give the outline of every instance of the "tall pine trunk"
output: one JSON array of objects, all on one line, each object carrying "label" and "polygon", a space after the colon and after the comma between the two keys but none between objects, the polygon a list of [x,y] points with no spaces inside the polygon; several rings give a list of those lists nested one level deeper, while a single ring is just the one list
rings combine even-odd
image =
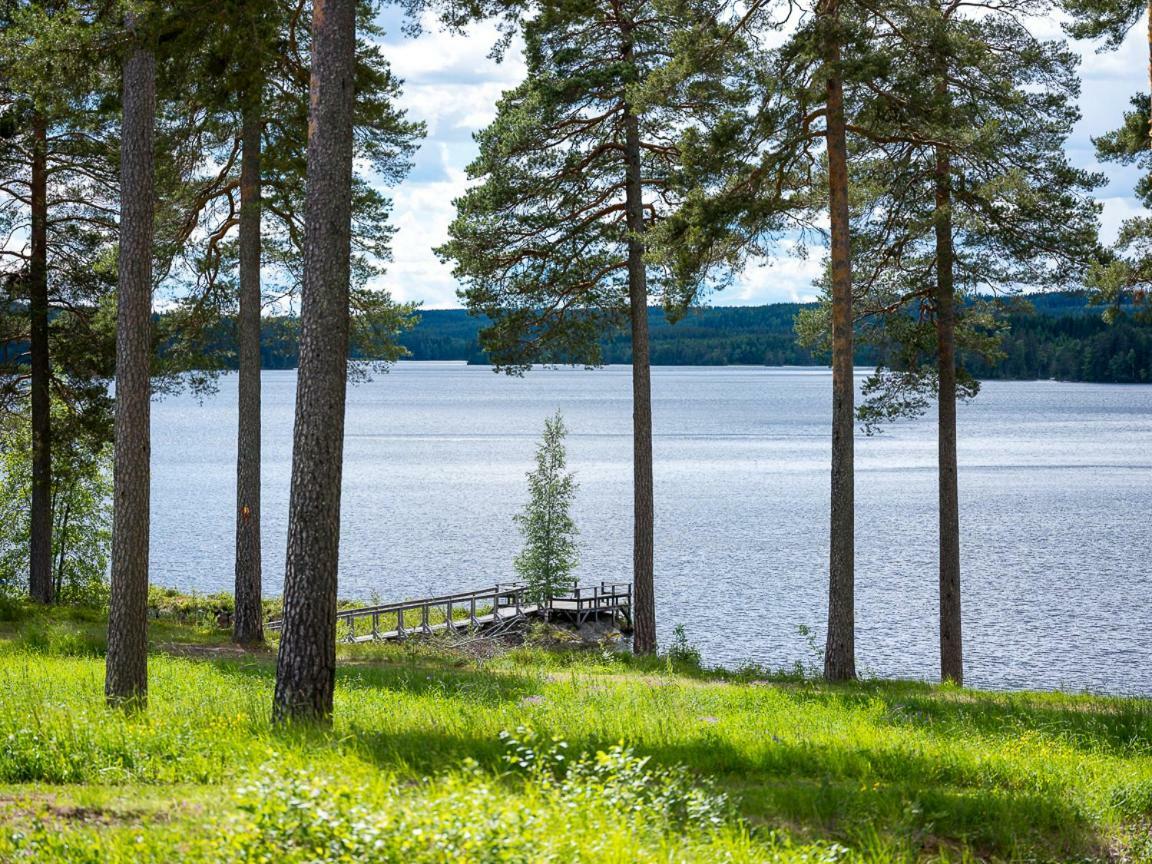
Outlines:
[{"label": "tall pine trunk", "polygon": [[938,411],[939,572],[940,656],[942,680],[963,683],[963,660],[961,618],[959,514],[957,461],[954,258],[951,210],[950,159],[944,149],[938,146],[935,156],[935,235],[937,260],[936,311],[939,386]]},{"label": "tall pine trunk", "polygon": [[[652,654],[657,650],[654,587],[654,509],[651,396],[648,322],[648,291],[646,274],[644,233],[645,229],[640,138],[637,118],[629,106],[624,105],[626,222],[629,233],[628,250],[628,271],[632,358],[633,418],[634,539],[633,546],[633,651],[638,654]],[[631,35],[626,29],[623,56],[626,64],[633,63]]]},{"label": "tall pine trunk", "polygon": [[242,126],[242,153],[240,186],[238,347],[239,354],[237,463],[234,642],[247,644],[263,642],[261,591],[261,276],[261,176],[262,101],[258,82],[252,88],[244,108]]},{"label": "tall pine trunk", "polygon": [[301,327],[284,600],[283,632],[278,657],[273,713],[276,720],[325,720],[331,716],[335,673],[336,607],[348,329],[356,0],[316,0],[314,7]]},{"label": "tall pine trunk", "polygon": [[828,213],[831,219],[832,297],[832,512],[828,551],[828,632],[824,655],[824,675],[828,681],[849,681],[856,678],[855,515],[854,442],[852,438],[856,395],[855,382],[852,378],[852,280],[850,226],[848,204],[848,134],[844,113],[844,94],[841,67],[838,5],[830,1],[826,7],[825,60],[827,79]]},{"label": "tall pine trunk", "polygon": [[47,257],[47,136],[45,118],[37,112],[32,120],[33,132],[30,199],[31,207],[31,255],[29,271],[30,343],[30,385],[32,452],[32,478],[30,520],[29,592],[33,601],[46,604],[53,601],[52,554],[52,440],[50,397],[49,301]]},{"label": "tall pine trunk", "polygon": [[[154,201],[154,162],[153,143],[156,102],[156,61],[151,50],[138,43],[130,49],[123,63],[123,115],[121,149],[121,201],[116,340],[114,502],[108,642],[106,656],[106,696],[110,703],[145,703],[147,694],[147,608],[149,541],[151,311]],[[130,18],[127,29],[135,29]]]},{"label": "tall pine trunk", "polygon": [[829,682],[855,679],[854,624],[854,408],[852,278],[850,252],[850,217],[848,195],[847,149],[837,3],[829,1],[824,10],[826,31],[825,42],[827,147],[829,168],[830,249],[832,297],[832,376],[833,398],[829,576],[828,616],[824,675]]}]

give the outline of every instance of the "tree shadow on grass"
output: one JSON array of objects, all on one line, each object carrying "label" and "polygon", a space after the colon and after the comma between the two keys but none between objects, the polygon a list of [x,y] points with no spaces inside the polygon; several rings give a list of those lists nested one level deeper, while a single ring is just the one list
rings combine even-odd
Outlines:
[{"label": "tree shadow on grass", "polygon": [[455,669],[420,663],[393,666],[347,667],[337,673],[337,686],[343,690],[346,698],[370,692],[392,691],[420,697],[429,696],[493,706],[511,705],[538,694],[543,682],[539,676],[501,671]]},{"label": "tree shadow on grass", "polygon": [[[539,692],[542,678],[521,672],[461,668],[451,662],[432,662],[423,657],[409,661],[367,664],[337,664],[337,699],[350,699],[365,694],[385,695],[390,691],[416,696],[438,696],[448,700],[460,700],[492,706],[516,703]],[[250,680],[255,679],[267,684],[270,694],[275,678],[275,656],[252,656],[241,659],[230,657],[208,657],[203,659],[225,676]]]}]

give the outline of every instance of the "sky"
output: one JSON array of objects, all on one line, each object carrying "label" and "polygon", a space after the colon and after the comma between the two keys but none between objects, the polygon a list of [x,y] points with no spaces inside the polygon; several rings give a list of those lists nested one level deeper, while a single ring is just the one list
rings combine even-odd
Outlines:
[{"label": "sky", "polygon": [[[414,39],[401,34],[399,13],[385,12],[384,52],[395,73],[404,81],[402,104],[411,118],[426,122],[428,131],[407,180],[390,192],[394,202],[393,220],[398,230],[393,242],[393,260],[377,283],[400,301],[421,301],[425,309],[460,307],[455,279],[430,250],[444,241],[454,211],[452,202],[468,186],[466,167],[477,152],[472,135],[493,119],[499,94],[521,82],[525,71],[521,57],[514,47],[499,64],[487,56],[498,35],[493,25],[475,25],[466,36],[440,32],[429,18],[424,34]],[[1138,23],[1118,52],[1098,53],[1093,43],[1077,43],[1082,59],[1080,72],[1083,83],[1080,105],[1082,117],[1066,145],[1070,161],[1076,166],[1105,172],[1110,183],[1096,194],[1103,205],[1102,238],[1110,242],[1122,220],[1141,210],[1132,193],[1137,173],[1132,169],[1096,163],[1091,138],[1116,127],[1132,95],[1147,88],[1147,29]],[[820,267],[820,254],[814,253],[805,260],[782,256],[763,266],[752,266],[732,285],[706,298],[712,305],[752,305],[813,300],[812,281]],[[1037,23],[1038,34],[1053,38],[1060,37],[1059,21],[1051,19]]]}]

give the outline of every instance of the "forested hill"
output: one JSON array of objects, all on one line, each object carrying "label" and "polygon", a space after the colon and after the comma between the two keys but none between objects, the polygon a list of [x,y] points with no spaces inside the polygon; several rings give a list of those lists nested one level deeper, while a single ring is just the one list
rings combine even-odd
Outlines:
[{"label": "forested hill", "polygon": [[[1112,326],[1101,320],[1100,309],[1088,306],[1082,294],[1060,293],[1031,297],[1033,311],[1010,314],[1011,331],[1004,343],[1006,359],[991,367],[974,361],[970,367],[982,379],[1050,379],[1125,383],[1152,382],[1152,324],[1139,324],[1124,316]],[[660,365],[826,365],[826,361],[797,345],[792,322],[802,304],[774,304],[764,306],[696,308],[675,325],[668,325],[660,308],[650,310],[652,363]],[[471,317],[463,310],[424,310],[419,325],[400,339],[415,360],[452,360],[487,363],[478,345],[478,333],[485,320]],[[296,320],[285,318],[265,320],[262,349],[264,368],[293,368],[296,364]],[[604,343],[604,356],[607,363],[630,363],[630,344],[626,333]],[[857,353],[857,364],[865,366],[876,364],[876,350],[864,346]]]},{"label": "forested hill", "polygon": [[[1082,293],[1053,293],[1029,298],[1033,310],[1009,315],[1011,330],[1004,343],[1005,359],[994,366],[973,362],[971,368],[979,377],[989,379],[1056,379],[1108,382],[1152,382],[1152,325],[1137,324],[1125,317],[1111,326],[1102,321],[1099,308],[1089,307]],[[826,365],[826,361],[797,344],[792,322],[801,304],[782,303],[762,306],[696,308],[675,325],[668,325],[661,309],[650,309],[652,363],[659,365]],[[465,360],[475,363],[487,362],[476,337],[485,320],[471,317],[463,310],[425,310],[417,327],[401,339],[415,360]],[[627,333],[604,343],[604,358],[609,363],[630,363],[630,344]],[[857,353],[858,365],[874,365],[878,359],[875,349],[864,346]]]},{"label": "forested hill", "polygon": [[[754,307],[710,307],[695,309],[674,325],[667,324],[662,308],[649,309],[651,360],[655,365],[817,365],[820,361],[796,344],[793,321],[801,304],[774,304]],[[401,340],[416,360],[465,360],[476,363],[488,362],[478,344],[477,335],[486,319],[470,317],[464,310],[428,310],[421,312],[421,323]],[[625,332],[603,343],[604,358],[607,363],[629,363],[631,358],[630,340]]]}]

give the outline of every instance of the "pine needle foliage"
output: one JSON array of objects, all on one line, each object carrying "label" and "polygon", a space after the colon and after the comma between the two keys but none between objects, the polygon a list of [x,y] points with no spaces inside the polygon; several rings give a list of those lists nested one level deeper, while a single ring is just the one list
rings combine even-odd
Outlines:
[{"label": "pine needle foliage", "polygon": [[[723,37],[713,0],[635,0],[606,4],[576,0],[545,7],[522,27],[527,77],[499,100],[495,121],[475,136],[480,152],[467,171],[478,182],[458,199],[448,241],[436,250],[463,285],[459,295],[469,310],[490,319],[479,340],[496,367],[519,374],[537,362],[600,365],[599,338],[619,330],[652,299],[664,303],[675,318],[708,287],[712,260],[670,263],[641,237],[685,204],[699,173],[709,174],[710,136],[729,126],[747,97],[713,54],[703,56],[697,45],[712,45]],[[638,241],[645,256],[638,262],[628,255]],[[639,217],[629,224],[628,206],[639,209]],[[633,302],[631,287],[640,281],[639,302]],[[630,187],[630,164],[636,175]]]}]

